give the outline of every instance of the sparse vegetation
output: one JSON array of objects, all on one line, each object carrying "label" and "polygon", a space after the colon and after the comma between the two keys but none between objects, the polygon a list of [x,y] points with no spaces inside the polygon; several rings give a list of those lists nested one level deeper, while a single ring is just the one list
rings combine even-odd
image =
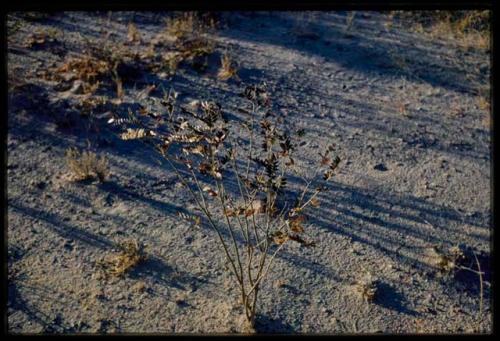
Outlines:
[{"label": "sparse vegetation", "polygon": [[109,175],[108,160],[104,157],[98,157],[95,153],[88,151],[81,152],[73,148],[69,148],[66,153],[67,165],[71,174],[72,179],[75,181],[82,181],[97,178],[101,182],[105,182]]},{"label": "sparse vegetation", "polygon": [[367,274],[367,275],[360,279],[354,282],[352,286],[354,292],[362,299],[366,302],[371,302],[375,299],[377,292],[377,282],[371,274]]},{"label": "sparse vegetation", "polygon": [[[427,248],[427,255],[430,259],[431,264],[440,271],[440,273],[453,279],[460,271],[467,271],[476,274],[479,279],[479,316],[482,316],[483,307],[484,285],[484,276],[486,275],[485,271],[481,269],[481,265],[475,252],[471,248],[455,245],[446,250],[435,246]],[[477,270],[476,270],[471,267],[477,267]]]},{"label": "sparse vegetation", "polygon": [[[116,254],[108,255],[104,257],[104,259],[98,262],[98,266],[103,270],[105,275],[118,277],[123,276],[141,262],[145,260],[146,256],[142,245],[135,240],[130,240],[122,242],[118,246],[120,251]],[[144,290],[144,285],[142,285],[143,289],[139,288],[136,290]]]},{"label": "sparse vegetation", "polygon": [[141,42],[141,37],[140,33],[137,28],[135,24],[131,22],[130,24],[129,22],[128,29],[127,38],[129,43],[133,43],[138,44]]},{"label": "sparse vegetation", "polygon": [[459,267],[464,258],[464,253],[456,246],[451,248],[447,251],[443,251],[436,247],[431,247],[427,249],[427,253],[431,263],[433,265],[440,271],[444,274],[450,274]]},{"label": "sparse vegetation", "polygon": [[194,35],[198,36],[210,30],[218,27],[219,21],[216,14],[211,12],[183,12],[179,13],[174,13],[173,17],[166,19],[166,33],[178,39],[185,39]]},{"label": "sparse vegetation", "polygon": [[444,10],[436,10],[432,11],[393,11],[392,17],[403,22],[411,25],[414,30],[427,34],[434,38],[449,39],[453,39],[458,42],[460,46],[467,48],[476,48],[488,50],[490,47],[490,11],[485,10],[481,11],[465,10],[456,11]]},{"label": "sparse vegetation", "polygon": [[[343,288],[353,292],[360,302],[381,304],[377,309],[368,310],[385,313],[385,309],[403,309],[403,301],[414,302],[421,319],[414,319],[417,332],[439,332],[441,330],[431,317],[437,312],[421,297],[432,291],[439,298],[435,300],[449,305],[455,314],[473,316],[476,312],[469,303],[464,314],[460,310],[463,296],[443,298],[443,292],[466,292],[472,282],[475,295],[479,291],[478,321],[481,323],[474,330],[481,330],[490,307],[482,307],[489,294],[489,267],[483,254],[478,258],[472,249],[456,246],[427,248],[426,260],[435,271],[416,273],[411,262],[401,261],[405,257],[411,260],[419,252],[400,248],[401,230],[409,229],[410,240],[456,241],[460,236],[445,232],[445,222],[467,215],[461,228],[469,235],[463,241],[483,248],[488,232],[484,201],[474,199],[474,208],[456,215],[437,205],[438,199],[453,201],[452,195],[463,196],[465,192],[447,192],[448,188],[472,174],[470,163],[457,168],[455,155],[474,156],[488,161],[488,154],[481,152],[488,140],[484,128],[470,133],[479,124],[490,127],[490,116],[480,116],[481,121],[468,121],[491,110],[488,84],[480,81],[487,78],[489,67],[483,58],[489,48],[490,11],[393,11],[394,25],[397,20],[412,24],[412,28],[435,39],[418,40],[418,34],[406,32],[408,46],[416,41],[423,46],[411,50],[393,48],[403,42],[391,32],[391,36],[383,36],[385,32],[372,34],[363,29],[351,34],[361,18],[379,19],[352,12],[339,22],[338,16],[319,18],[332,18],[335,27],[325,27],[311,16],[289,22],[294,38],[310,40],[297,49],[288,49],[294,43],[290,38],[278,48],[267,46],[269,53],[286,52],[273,69],[251,70],[265,64],[270,54],[264,53],[245,71],[245,79],[258,79],[269,74],[281,97],[276,102],[286,105],[280,110],[271,101],[270,92],[265,83],[249,85],[239,78],[234,54],[211,38],[210,31],[221,25],[215,13],[185,12],[172,14],[165,26],[151,27],[157,16],[137,20],[143,34],[126,13],[110,26],[111,14],[108,17],[106,39],[98,41],[77,30],[64,37],[64,32],[49,27],[56,26],[58,17],[42,22],[42,30],[31,29],[50,15],[32,11],[22,15],[9,14],[8,22],[9,65],[8,64],[9,123],[17,124],[7,143],[13,156],[8,165],[9,180],[17,201],[13,200],[12,216],[22,222],[38,205],[29,203],[40,198],[58,197],[51,202],[61,202],[61,198],[71,200],[71,209],[67,205],[54,211],[61,215],[62,221],[82,203],[96,201],[83,215],[91,222],[87,230],[55,229],[64,238],[58,238],[64,257],[48,261],[57,265],[79,249],[79,242],[108,245],[105,236],[113,235],[122,219],[135,218],[136,209],[129,209],[133,199],[146,214],[155,214],[153,225],[172,226],[167,240],[180,240],[180,255],[168,254],[163,260],[144,264],[151,267],[146,282],[129,277],[125,286],[101,288],[81,306],[95,315],[95,302],[104,305],[117,298],[114,293],[126,287],[130,296],[141,297],[148,313],[159,297],[149,301],[151,293],[157,293],[160,286],[171,286],[166,290],[176,315],[178,310],[221,303],[211,297],[204,300],[203,286],[195,295],[198,280],[205,281],[207,267],[210,268],[220,259],[215,257],[199,266],[186,266],[194,278],[169,267],[186,256],[185,250],[193,245],[197,250],[212,239],[201,228],[210,227],[223,259],[219,267],[226,269],[233,283],[220,290],[236,290],[241,311],[231,306],[222,310],[226,319],[236,311],[245,312],[237,324],[245,319],[247,325],[241,331],[255,332],[255,320],[260,309],[260,298],[270,276],[273,280],[274,295],[302,296],[304,282],[294,283],[303,271],[324,271],[318,267],[346,265],[342,259],[323,263],[309,260],[314,256],[352,257],[350,252],[342,253],[344,237],[374,246],[368,252],[385,258],[388,249],[399,263],[392,263],[383,280],[375,279],[372,273],[355,279]],[[124,161],[129,148],[108,139],[110,129],[123,141],[140,141],[160,153],[179,181],[167,179],[155,179],[164,175],[148,160],[143,166],[139,155],[134,154],[132,168],[138,167],[149,174],[125,180],[123,176],[116,177],[116,186],[64,186],[69,181],[98,180],[104,182],[110,178],[109,160],[89,150],[68,149],[63,160],[68,172],[61,177],[57,174],[52,192],[51,180],[42,173],[29,180],[31,192],[29,197],[16,189],[20,177],[25,177],[27,167],[33,167],[21,159],[32,148],[31,137],[37,133],[35,124],[44,120],[51,122],[43,129],[41,155],[54,155],[57,148],[44,139],[54,130],[78,139],[93,128],[96,134],[88,134],[88,146],[116,146]],[[148,258],[143,245],[133,238],[117,244],[118,247],[90,264],[96,265],[105,278],[125,276]],[[384,186],[371,186],[368,182],[373,174],[360,177],[355,165],[359,160],[366,160],[369,172],[384,170],[390,176],[376,178],[408,182],[403,188],[417,188],[419,193],[390,196],[379,205],[372,200],[380,198],[374,193]],[[408,164],[406,157],[394,160],[401,150],[410,152],[413,145],[425,156],[425,167],[439,170],[432,183],[421,183],[425,190],[438,188],[432,192],[433,200],[415,199],[428,194],[414,186],[414,180],[433,175],[422,171],[404,174]],[[372,56],[364,49],[373,48],[373,70],[380,64],[397,70],[386,71],[397,76],[377,83],[371,72],[349,73],[367,58],[345,59],[359,52],[345,52],[346,46],[359,46],[362,50],[358,56]],[[352,146],[362,157],[355,155],[347,162],[352,166],[343,174],[337,185],[329,187],[328,182],[335,178],[342,158],[337,146],[325,136],[339,137],[339,140],[355,140]],[[440,44],[438,58],[420,61],[422,51],[435,47],[438,39],[451,39],[463,47],[481,50],[480,53],[465,53],[467,65],[453,61],[452,44]],[[176,212],[176,205],[159,201],[171,196],[158,195],[157,188],[181,191],[193,199]],[[311,309],[311,320],[337,317],[338,307],[331,310],[319,305],[329,303],[331,291],[326,284],[320,302],[312,306],[321,308],[321,314]],[[476,83],[475,90],[454,92],[454,77],[447,77],[455,66],[468,75],[463,79]],[[384,136],[372,132],[389,130],[393,151],[385,153],[386,162],[371,167],[376,148],[384,148]],[[280,328],[308,331],[315,321],[299,321],[304,328],[287,318],[268,324]],[[410,228],[420,229],[417,223],[424,218],[438,221],[441,227],[431,226],[436,235],[426,240],[424,230],[410,231]],[[51,223],[49,215],[44,223],[27,230],[31,232],[26,245],[51,245],[56,242],[40,243],[41,233],[32,233]],[[369,87],[374,90],[374,102],[366,95],[369,110],[353,113],[363,102],[354,99]],[[341,242],[333,245],[339,253],[321,249],[309,250],[323,241],[310,236],[317,232],[325,240]],[[385,284],[412,283],[385,302]],[[355,314],[343,321],[335,318],[336,330],[348,331],[350,321],[359,332]],[[325,192],[335,186],[335,194],[340,193],[344,201],[325,206]],[[210,76],[199,83],[192,71],[171,77],[186,67],[201,73],[210,70]],[[219,104],[214,98],[234,93],[235,86],[243,84],[241,95]],[[338,86],[320,86],[327,79],[337,79],[346,92],[357,92],[339,97]],[[248,49],[244,43],[237,50],[253,54],[241,60],[253,58],[263,46]],[[311,155],[299,151],[299,146],[317,150],[315,164],[308,163]],[[324,48],[340,52],[332,63],[331,58],[319,58]],[[426,77],[423,71],[428,64],[432,72],[442,66],[440,77]],[[121,215],[117,220],[107,220],[110,226],[100,228],[101,216]],[[145,233],[142,221],[125,233]],[[144,237],[165,239],[164,231],[156,230]],[[319,65],[306,77],[300,71],[306,65]],[[119,307],[124,322],[132,305]],[[301,309],[283,303],[283,315],[294,316],[287,309]],[[26,56],[35,60],[33,69],[22,64]],[[312,251],[303,262],[296,259],[301,251]],[[20,325],[24,322],[22,314],[8,314]],[[384,90],[401,88],[401,96],[392,96]],[[71,326],[67,330],[87,331],[91,326]],[[18,288],[27,300],[32,299],[27,288]],[[451,136],[463,132],[463,145]],[[68,271],[72,275],[71,282],[80,279],[78,271]],[[212,331],[217,328],[207,323],[199,329]],[[454,116],[442,120],[436,114],[443,112]],[[459,291],[447,290],[444,286],[458,284]],[[38,327],[30,321],[18,330]],[[321,41],[331,33],[340,40]],[[220,83],[211,78],[215,76],[223,82],[232,78],[238,82]],[[262,17],[254,22],[268,30]],[[155,218],[158,210],[172,215]],[[159,33],[149,42],[147,40],[155,28]],[[313,223],[322,227],[309,234]],[[450,133],[441,131],[451,121]],[[405,117],[405,121],[396,115],[380,115],[393,112]],[[431,129],[421,122],[436,122]],[[189,224],[189,228],[179,229],[176,224]],[[453,328],[467,319],[456,319]],[[288,115],[297,108],[305,112]],[[313,47],[314,58],[306,58]],[[346,220],[333,217],[347,214]],[[473,165],[486,167],[487,161]],[[57,49],[64,48],[64,54],[57,54]],[[396,327],[407,326],[409,319]],[[215,57],[221,52],[220,65]],[[310,125],[312,119],[324,119]],[[339,276],[347,275],[340,267]],[[124,25],[117,32],[114,25]],[[319,115],[314,116],[311,111],[318,110]],[[438,160],[442,152],[448,156]],[[24,243],[25,236],[15,242]],[[202,251],[212,255],[212,249]],[[161,325],[166,330],[173,325]],[[339,107],[332,102],[338,99]]]},{"label": "sparse vegetation", "polygon": [[237,79],[237,68],[233,60],[226,54],[224,54],[221,58],[221,66],[217,75],[219,79],[224,80],[231,79],[229,78],[236,77]]},{"label": "sparse vegetation", "polygon": [[[293,154],[296,147],[291,136],[277,125],[269,115],[264,116],[270,104],[270,98],[265,85],[247,87],[243,93],[251,108],[252,121],[244,126],[248,133],[249,145],[244,145],[232,135],[237,122],[229,122],[225,116],[220,105],[212,101],[202,101],[197,108],[180,106],[172,102],[170,119],[166,129],[170,128],[169,132],[165,133],[143,124],[139,132],[130,128],[120,136],[124,139],[147,139],[155,144],[157,149],[170,165],[206,218],[210,227],[216,232],[220,246],[229,263],[229,267],[240,290],[242,304],[248,321],[253,325],[258,301],[258,293],[278,252],[290,242],[296,242],[305,247],[312,247],[316,243],[302,236],[306,233],[307,209],[319,206],[318,195],[327,188],[321,183],[331,179],[340,161],[335,145],[331,145],[321,153],[318,168],[310,179],[303,178],[305,185],[301,193],[286,193],[288,177],[297,170]],[[238,186],[237,193],[228,192],[227,185],[234,180]],[[320,168],[324,168],[322,179],[317,177]],[[222,221],[217,219],[218,214],[222,214]]]}]

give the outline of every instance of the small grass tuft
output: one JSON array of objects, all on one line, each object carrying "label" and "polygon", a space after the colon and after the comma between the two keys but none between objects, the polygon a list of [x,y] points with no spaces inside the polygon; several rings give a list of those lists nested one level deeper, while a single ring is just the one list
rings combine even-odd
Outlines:
[{"label": "small grass tuft", "polygon": [[221,80],[227,80],[234,77],[234,78],[238,78],[237,71],[237,67],[235,63],[230,57],[229,55],[225,54],[221,57],[221,66],[218,73],[217,77]]},{"label": "small grass tuft", "polygon": [[361,298],[366,302],[371,302],[375,299],[377,292],[377,281],[370,275],[368,275],[354,282],[352,286],[353,291]]},{"label": "small grass tuft", "polygon": [[100,182],[105,182],[109,175],[108,160],[104,157],[98,158],[95,153],[87,151],[81,152],[73,148],[69,148],[66,153],[67,165],[71,173],[71,176],[74,181],[81,181],[98,178]]},{"label": "small grass tuft", "polygon": [[460,248],[455,246],[451,248],[446,251],[441,250],[436,247],[431,247],[427,249],[427,254],[429,258],[431,264],[436,268],[443,274],[450,274],[460,265],[460,261],[464,259],[464,255]]},{"label": "small grass tuft", "polygon": [[128,240],[119,244],[120,251],[116,254],[105,256],[103,260],[99,261],[98,264],[107,276],[122,277],[133,268],[146,259],[142,244],[141,244],[135,240]]}]

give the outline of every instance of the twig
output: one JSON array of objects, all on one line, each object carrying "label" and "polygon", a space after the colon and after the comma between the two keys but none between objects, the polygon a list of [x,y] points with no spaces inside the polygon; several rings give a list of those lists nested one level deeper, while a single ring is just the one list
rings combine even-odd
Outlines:
[{"label": "twig", "polygon": [[483,283],[482,274],[483,274],[481,271],[480,264],[475,252],[473,252],[478,268],[478,272],[480,280],[480,315],[482,315],[483,305]]}]

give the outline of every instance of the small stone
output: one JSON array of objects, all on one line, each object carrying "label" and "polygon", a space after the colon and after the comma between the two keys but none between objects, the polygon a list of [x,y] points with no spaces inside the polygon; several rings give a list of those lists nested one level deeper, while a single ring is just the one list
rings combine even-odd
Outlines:
[{"label": "small stone", "polygon": [[69,91],[70,93],[75,94],[82,94],[83,92],[83,82],[79,80],[78,80],[74,82],[72,87]]},{"label": "small stone", "polygon": [[388,169],[383,163],[379,163],[381,164],[378,164],[373,167],[375,170],[382,171],[387,171]]}]

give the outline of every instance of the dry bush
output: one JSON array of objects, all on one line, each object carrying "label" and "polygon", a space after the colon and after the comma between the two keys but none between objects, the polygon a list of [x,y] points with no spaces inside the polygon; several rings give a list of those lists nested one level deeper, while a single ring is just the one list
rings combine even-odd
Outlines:
[{"label": "dry bush", "polygon": [[108,178],[109,174],[108,162],[105,157],[98,158],[95,153],[87,151],[81,153],[77,149],[69,148],[66,153],[67,166],[68,166],[71,176],[74,181],[80,181],[97,178],[99,181],[104,182]]},{"label": "dry bush", "polygon": [[442,10],[437,10],[433,11],[393,11],[391,17],[411,26],[414,30],[425,33],[434,38],[440,38],[453,39],[463,47],[467,48],[490,49],[490,11],[484,10],[480,11],[476,10],[462,10],[458,11]]},{"label": "dry bush", "polygon": [[238,77],[237,74],[237,69],[236,65],[232,59],[226,54],[224,54],[221,58],[221,66],[218,72],[217,77],[222,80],[226,80],[233,77]]},{"label": "dry bush", "polygon": [[[127,127],[128,120],[124,120],[122,138],[139,140],[151,145],[165,158],[206,219],[205,223],[216,233],[218,243],[227,260],[229,269],[240,290],[242,304],[248,321],[253,325],[258,301],[258,293],[269,272],[277,254],[291,243],[297,243],[305,247],[313,247],[315,242],[306,237],[309,212],[320,204],[317,198],[326,188],[325,183],[331,179],[340,161],[336,148],[333,144],[320,151],[320,160],[312,173],[304,176],[297,167],[294,157],[296,146],[285,125],[281,126],[277,117],[270,113],[270,97],[264,84],[246,87],[242,94],[251,110],[248,122],[229,121],[218,103],[211,101],[202,101],[197,105],[178,105],[176,96],[168,96],[168,119],[160,126],[142,119],[144,115],[135,115],[134,121],[141,129]],[[287,181],[292,176],[300,177],[305,183],[296,191],[287,191]],[[249,141],[246,145],[236,135],[241,129],[245,130]],[[226,189],[234,183],[238,185],[234,194]]]},{"label": "dry bush", "polygon": [[146,259],[142,244],[141,244],[134,240],[129,240],[121,243],[118,246],[120,250],[117,254],[109,255],[105,256],[104,259],[97,263],[107,276],[121,277],[140,263]]},{"label": "dry bush", "polygon": [[132,81],[138,78],[146,67],[137,54],[132,51],[124,45],[109,44],[104,42],[100,44],[87,42],[86,52],[80,56],[74,57],[69,57],[60,67],[56,68],[47,74],[48,80],[62,81],[70,74],[73,78],[83,82],[83,94],[93,94],[102,87],[111,87],[115,89],[119,99],[123,96],[123,84],[128,81]]}]

